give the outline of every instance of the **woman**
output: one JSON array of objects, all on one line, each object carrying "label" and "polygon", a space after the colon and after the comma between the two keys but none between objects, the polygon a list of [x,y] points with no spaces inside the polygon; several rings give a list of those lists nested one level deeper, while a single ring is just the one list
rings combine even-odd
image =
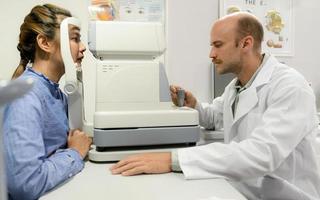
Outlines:
[{"label": "woman", "polygon": [[[3,130],[7,172],[9,199],[36,199],[49,190],[81,171],[84,166],[83,160],[87,153],[92,140],[84,133],[78,130],[73,130],[69,131],[67,113],[67,104],[66,97],[59,88],[58,82],[65,71],[60,49],[60,44],[59,29],[61,21],[65,18],[71,16],[70,12],[62,8],[48,4],[35,6],[25,18],[23,23],[20,28],[19,42],[17,47],[20,53],[21,60],[19,65],[13,75],[13,78],[31,78],[35,81],[34,86],[30,92],[21,98],[13,102],[7,106],[4,115]],[[80,29],[71,26],[69,27],[70,45],[71,51],[74,62],[81,64],[85,48],[80,39]]]}]

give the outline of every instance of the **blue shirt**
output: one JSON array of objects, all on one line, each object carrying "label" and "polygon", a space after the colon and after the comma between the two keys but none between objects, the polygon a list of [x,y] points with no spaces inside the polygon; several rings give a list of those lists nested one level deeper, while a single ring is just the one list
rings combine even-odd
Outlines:
[{"label": "blue shirt", "polygon": [[82,158],[78,152],[72,149],[66,148],[68,131],[67,102],[66,96],[61,91],[58,84],[51,81],[43,75],[38,73],[27,67],[27,68],[20,78],[33,78],[35,82],[31,91],[22,97],[7,105],[4,113],[3,130],[8,190],[10,199],[22,199],[26,200],[39,198],[43,194],[54,187],[81,171],[84,166]]}]

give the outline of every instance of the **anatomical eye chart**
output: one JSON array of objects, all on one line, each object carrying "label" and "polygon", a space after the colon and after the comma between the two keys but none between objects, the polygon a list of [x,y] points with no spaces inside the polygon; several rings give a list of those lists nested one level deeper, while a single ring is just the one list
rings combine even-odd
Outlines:
[{"label": "anatomical eye chart", "polygon": [[88,8],[91,20],[110,21],[121,21],[142,22],[164,22],[164,16],[165,0],[91,0],[91,4]]},{"label": "anatomical eye chart", "polygon": [[278,1],[280,0],[220,0],[220,11],[219,13],[220,17],[229,14],[236,12],[243,11],[248,12],[256,16],[262,24],[264,29],[264,39],[262,45],[262,51],[271,53],[277,56],[293,56],[294,52],[293,16],[293,4],[292,0]]}]

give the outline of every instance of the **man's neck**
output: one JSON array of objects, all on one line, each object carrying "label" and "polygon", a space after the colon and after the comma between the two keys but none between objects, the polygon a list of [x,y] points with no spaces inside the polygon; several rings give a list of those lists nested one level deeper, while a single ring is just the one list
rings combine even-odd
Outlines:
[{"label": "man's neck", "polygon": [[261,64],[263,60],[263,55],[260,54],[257,56],[252,57],[245,61],[243,63],[242,69],[238,75],[237,73],[237,77],[239,81],[241,86],[244,86],[249,81]]}]

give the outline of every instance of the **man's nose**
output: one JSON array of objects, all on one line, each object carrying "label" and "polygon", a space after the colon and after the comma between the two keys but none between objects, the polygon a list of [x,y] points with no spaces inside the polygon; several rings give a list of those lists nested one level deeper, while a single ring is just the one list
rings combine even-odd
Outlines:
[{"label": "man's nose", "polygon": [[216,54],[213,47],[212,47],[210,51],[209,57],[215,59],[216,58]]}]

